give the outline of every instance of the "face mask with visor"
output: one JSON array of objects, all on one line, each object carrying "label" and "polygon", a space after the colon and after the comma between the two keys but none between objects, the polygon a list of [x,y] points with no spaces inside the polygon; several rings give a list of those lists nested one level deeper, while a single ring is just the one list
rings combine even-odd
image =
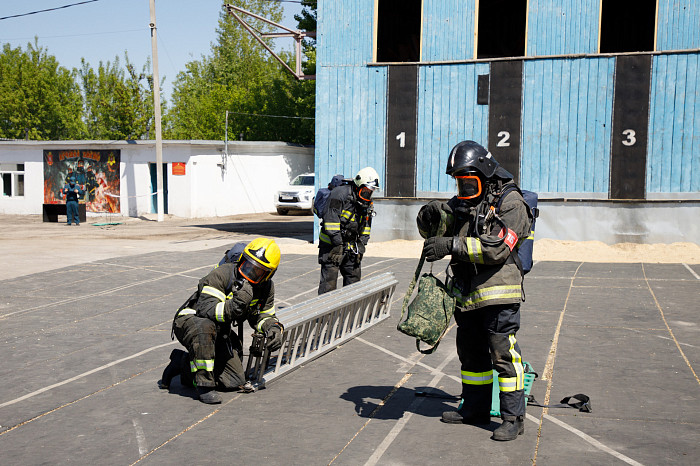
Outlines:
[{"label": "face mask with visor", "polygon": [[477,175],[459,175],[454,177],[457,183],[458,199],[463,200],[473,200],[479,198],[483,192],[481,180]]},{"label": "face mask with visor", "polygon": [[240,264],[238,269],[240,274],[245,278],[252,284],[257,284],[269,277],[272,272],[256,262],[252,261],[244,256],[243,257]]},{"label": "face mask with visor", "polygon": [[363,201],[367,203],[371,202],[371,198],[373,193],[376,188],[375,182],[365,184],[361,185],[358,191],[358,197]]}]

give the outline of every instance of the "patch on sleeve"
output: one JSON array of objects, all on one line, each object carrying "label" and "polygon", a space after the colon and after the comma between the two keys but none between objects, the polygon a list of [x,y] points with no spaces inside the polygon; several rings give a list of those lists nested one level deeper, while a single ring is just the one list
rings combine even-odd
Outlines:
[{"label": "patch on sleeve", "polygon": [[509,249],[512,251],[518,241],[518,238],[514,231],[508,228],[506,234],[505,229],[502,228],[498,235],[499,238],[503,238],[505,233],[505,238],[504,242],[508,245]]}]

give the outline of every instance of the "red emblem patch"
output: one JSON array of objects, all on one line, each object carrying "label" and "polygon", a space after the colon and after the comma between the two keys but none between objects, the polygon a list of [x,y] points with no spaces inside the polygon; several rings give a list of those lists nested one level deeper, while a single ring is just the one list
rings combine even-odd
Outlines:
[{"label": "red emblem patch", "polygon": [[[512,251],[518,241],[518,238],[514,231],[510,229],[507,229],[507,234],[505,235],[505,239],[504,241],[508,246],[511,251]],[[500,229],[502,230],[499,233],[499,238],[503,238],[504,236],[504,229]]]}]

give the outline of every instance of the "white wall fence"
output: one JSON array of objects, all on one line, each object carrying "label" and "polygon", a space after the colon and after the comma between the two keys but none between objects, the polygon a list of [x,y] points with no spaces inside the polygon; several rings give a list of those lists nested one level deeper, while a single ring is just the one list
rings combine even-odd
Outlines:
[{"label": "white wall fence", "polygon": [[[277,190],[285,186],[298,174],[313,171],[314,161],[314,147],[279,142],[229,142],[227,154],[222,141],[163,141],[162,163],[166,165],[167,187],[166,200],[168,213],[183,218],[211,217],[275,211],[273,200]],[[153,194],[150,165],[155,163],[155,141],[134,141],[0,141],[0,171],[16,164],[23,164],[24,195],[1,195],[0,200],[0,214],[42,214],[44,191],[43,150],[120,150],[120,214],[134,217],[153,212]],[[185,175],[173,174],[172,163],[185,163]]]}]

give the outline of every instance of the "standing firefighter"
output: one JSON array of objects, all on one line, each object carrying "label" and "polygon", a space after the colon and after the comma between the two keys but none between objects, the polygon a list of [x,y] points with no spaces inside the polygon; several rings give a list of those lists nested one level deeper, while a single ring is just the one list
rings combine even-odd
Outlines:
[{"label": "standing firefighter", "polygon": [[[512,440],[524,432],[525,399],[523,365],[516,334],[520,326],[520,304],[522,295],[522,278],[515,245],[529,234],[532,219],[530,211],[518,190],[503,189],[513,183],[513,176],[501,166],[484,147],[473,141],[465,141],[456,145],[450,153],[446,173],[456,179],[458,194],[445,203],[435,200],[422,207],[417,218],[419,231],[426,239],[423,250],[427,261],[436,261],[448,255],[453,276],[451,287],[457,302],[455,318],[458,325],[456,343],[461,366],[462,398],[458,411],[443,412],[442,421],[448,423],[489,424],[490,417],[493,377],[492,367],[497,371],[500,391],[500,409],[503,422],[493,433],[493,440]],[[440,217],[448,219],[440,225]],[[444,235],[435,236],[440,231],[445,231]],[[506,193],[499,203],[500,194]]]},{"label": "standing firefighter", "polygon": [[378,174],[372,167],[366,167],[359,171],[351,183],[338,186],[332,190],[322,217],[321,230],[319,236],[319,252],[318,261],[321,266],[321,274],[318,292],[319,295],[335,289],[339,270],[343,278],[343,287],[361,280],[361,261],[370,236],[373,207],[371,199],[374,190],[379,187]]},{"label": "standing firefighter", "polygon": [[77,184],[74,175],[67,178],[67,183],[64,187],[61,192],[66,198],[67,224],[69,227],[73,221],[78,226],[80,225],[79,212],[79,199],[84,193],[79,184]]},{"label": "standing firefighter", "polygon": [[168,388],[173,377],[179,374],[183,385],[196,387],[200,401],[210,404],[221,402],[221,396],[215,389],[233,390],[242,389],[249,392],[242,363],[242,341],[232,328],[232,324],[240,324],[246,320],[255,331],[265,333],[270,351],[276,351],[281,347],[283,327],[275,315],[274,302],[274,285],[271,279],[280,262],[280,249],[272,239],[258,238],[247,244],[236,261],[221,264],[199,281],[198,288],[176,313],[173,324],[173,331],[178,340],[189,351],[173,350],[170,357],[171,362],[166,368],[159,384],[161,388]]}]

